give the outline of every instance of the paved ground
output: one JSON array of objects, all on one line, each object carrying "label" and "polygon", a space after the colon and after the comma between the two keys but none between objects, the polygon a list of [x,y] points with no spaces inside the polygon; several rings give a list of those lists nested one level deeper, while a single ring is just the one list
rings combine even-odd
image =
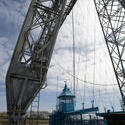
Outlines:
[{"label": "paved ground", "polygon": [[[39,124],[37,125],[49,125],[49,120],[40,120]],[[7,122],[8,121],[4,121],[0,120],[0,125],[8,125]],[[25,125],[30,125],[31,123],[32,122],[28,123]],[[31,125],[36,125],[38,123],[35,123]]]},{"label": "paved ground", "polygon": [[[8,125],[5,123],[0,123],[0,125]],[[41,123],[43,124],[38,124],[41,125],[48,125],[50,124]],[[36,125],[37,124],[33,124],[31,125]],[[31,124],[28,124],[26,125],[30,125]]]}]

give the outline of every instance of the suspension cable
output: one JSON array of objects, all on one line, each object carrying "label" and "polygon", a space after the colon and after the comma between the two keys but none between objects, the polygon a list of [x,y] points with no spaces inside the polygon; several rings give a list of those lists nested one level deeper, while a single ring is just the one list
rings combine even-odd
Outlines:
[{"label": "suspension cable", "polygon": [[75,76],[75,35],[74,22],[74,12],[72,8],[72,30],[73,44],[73,91],[75,96],[75,90],[76,92],[75,87],[75,79],[76,81]]},{"label": "suspension cable", "polygon": [[[77,76],[79,76],[80,63],[80,59],[81,49],[79,47],[79,53],[77,66],[78,70],[77,68]],[[76,96],[77,98],[77,93],[79,84],[79,80],[77,78],[76,85]]]},{"label": "suspension cable", "polygon": [[[80,78],[75,76],[75,79],[77,79],[82,82],[86,84],[93,85],[93,84],[97,86],[104,86],[102,87],[107,86],[113,86],[118,84],[99,84],[91,82],[84,80],[80,79]],[[71,76],[74,77],[74,75],[67,71],[66,70],[67,69],[65,69],[58,63],[56,63],[57,67],[58,65],[60,69],[61,68],[64,72],[65,70],[65,73],[66,73]],[[55,61],[56,61],[56,60],[55,59]]]},{"label": "suspension cable", "polygon": [[[93,63],[94,61],[93,70],[93,82],[94,84],[95,82],[95,65],[96,51],[96,14],[94,14],[94,24],[95,22],[94,29],[94,40],[93,38],[94,44],[93,42],[94,46],[94,52]],[[93,83],[93,107],[94,106],[95,96],[94,98],[95,94],[95,88],[94,87],[95,87]]]}]

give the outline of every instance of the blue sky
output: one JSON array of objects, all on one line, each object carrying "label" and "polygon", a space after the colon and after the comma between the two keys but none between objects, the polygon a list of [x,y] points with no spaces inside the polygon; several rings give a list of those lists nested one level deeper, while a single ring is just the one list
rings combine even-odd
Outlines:
[{"label": "blue sky", "polygon": [[[95,42],[95,83],[102,84],[117,84],[115,78],[110,59],[107,50],[101,29],[96,14],[93,2],[92,0],[85,1],[81,0],[78,0],[74,8],[75,35],[76,47],[76,76],[80,79],[84,81],[86,77],[87,81],[93,82],[94,74],[93,76],[94,62],[94,40]],[[43,110],[47,110],[51,111],[55,108],[56,102],[56,96],[60,93],[64,86],[64,81],[67,80],[68,86],[72,89],[72,47],[72,36],[71,13],[64,23],[59,33],[52,58],[50,67],[47,78],[48,80],[47,82],[48,86],[45,90],[41,90],[41,94],[40,109]],[[16,42],[28,8],[30,0],[0,0],[0,111],[6,110],[5,85],[5,78],[6,74]],[[117,86],[105,87],[98,86],[94,86],[95,92],[95,99],[96,105],[100,107],[102,112],[104,107],[111,108],[112,104],[118,111],[120,96],[119,91]],[[76,109],[81,108],[81,104],[84,100],[86,107],[89,107],[93,98],[92,89],[93,91],[93,86],[80,81],[79,80],[76,85],[77,85],[76,90],[77,90]],[[59,84],[57,90],[57,75],[59,78]],[[85,67],[87,63],[87,68]],[[84,91],[85,86],[85,92]],[[86,60],[87,57],[87,62]]]}]

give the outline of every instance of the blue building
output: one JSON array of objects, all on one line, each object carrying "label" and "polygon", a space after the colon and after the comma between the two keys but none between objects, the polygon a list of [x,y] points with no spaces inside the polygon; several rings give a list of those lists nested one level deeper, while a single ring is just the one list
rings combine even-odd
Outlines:
[{"label": "blue building", "polygon": [[96,114],[98,111],[98,107],[84,108],[85,109],[75,110],[75,95],[73,95],[71,91],[67,86],[66,83],[64,87],[64,88],[61,93],[57,98],[57,110],[53,112],[50,116],[50,125],[104,125],[102,120],[98,120],[97,116],[96,118]]},{"label": "blue building", "polygon": [[58,99],[57,110],[61,112],[66,112],[64,113],[74,111],[74,106],[75,102],[74,98],[75,100],[75,95],[73,95],[69,88],[68,88],[66,84],[65,85],[65,86],[62,92],[58,97]]}]

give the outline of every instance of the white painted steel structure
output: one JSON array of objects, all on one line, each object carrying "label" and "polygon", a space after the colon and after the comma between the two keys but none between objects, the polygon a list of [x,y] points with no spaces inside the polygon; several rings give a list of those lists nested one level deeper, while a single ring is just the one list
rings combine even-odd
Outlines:
[{"label": "white painted steel structure", "polygon": [[76,1],[77,0],[32,0],[28,11],[21,31],[14,51],[8,71],[6,78],[7,101],[7,106],[9,117],[9,125],[21,125],[23,124],[22,120],[24,121],[22,116],[25,114],[29,106],[41,88],[45,87],[46,76],[47,74],[53,51],[57,36],[60,28],[67,16],[70,12],[74,5]]}]

